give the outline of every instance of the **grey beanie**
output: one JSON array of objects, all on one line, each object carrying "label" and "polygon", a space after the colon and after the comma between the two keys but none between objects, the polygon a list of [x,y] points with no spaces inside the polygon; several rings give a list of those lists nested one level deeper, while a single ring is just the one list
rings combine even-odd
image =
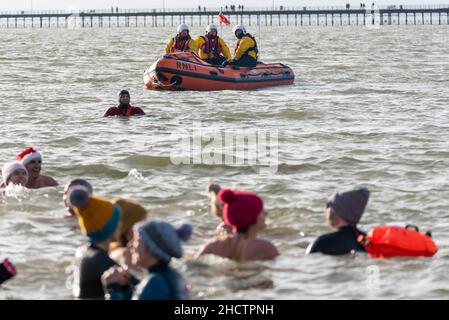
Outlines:
[{"label": "grey beanie", "polygon": [[149,251],[162,263],[169,263],[172,257],[181,258],[183,253],[180,241],[187,241],[190,237],[192,232],[192,228],[190,224],[183,224],[179,229],[175,229],[171,224],[160,220],[156,220],[149,222],[145,222],[138,224],[135,228]]},{"label": "grey beanie", "polygon": [[334,193],[328,202],[328,206],[332,207],[337,215],[352,225],[355,225],[359,222],[367,204],[370,193],[368,189],[364,188],[358,189],[342,193]]}]

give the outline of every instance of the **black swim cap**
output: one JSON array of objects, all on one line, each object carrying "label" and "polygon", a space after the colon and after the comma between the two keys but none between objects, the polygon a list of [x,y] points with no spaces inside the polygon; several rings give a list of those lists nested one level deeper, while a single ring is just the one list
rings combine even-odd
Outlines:
[{"label": "black swim cap", "polygon": [[122,95],[126,95],[130,96],[129,91],[127,90],[121,90],[118,95],[120,98]]}]

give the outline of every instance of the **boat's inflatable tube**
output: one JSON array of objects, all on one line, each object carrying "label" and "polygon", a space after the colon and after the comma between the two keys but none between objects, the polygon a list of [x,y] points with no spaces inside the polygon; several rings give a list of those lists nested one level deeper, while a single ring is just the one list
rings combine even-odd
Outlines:
[{"label": "boat's inflatable tube", "polygon": [[254,68],[249,68],[234,66],[214,66],[205,62],[193,53],[181,52],[177,53],[166,54],[146,69],[144,73],[144,84],[149,89],[174,90],[194,90],[203,91],[226,90],[248,90],[267,86],[288,85],[294,83],[294,74],[291,68],[285,65],[278,63],[268,64],[260,63]]}]

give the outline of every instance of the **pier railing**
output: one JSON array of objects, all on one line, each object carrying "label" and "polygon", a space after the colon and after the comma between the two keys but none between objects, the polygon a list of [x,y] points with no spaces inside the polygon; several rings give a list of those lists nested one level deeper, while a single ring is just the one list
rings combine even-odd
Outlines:
[{"label": "pier railing", "polygon": [[79,28],[94,27],[105,27],[174,26],[178,23],[189,23],[193,26],[200,26],[211,23],[216,23],[216,16],[221,11],[227,16],[231,22],[249,25],[279,26],[284,25],[290,26],[319,25],[357,25],[426,24],[449,24],[449,3],[440,5],[416,5],[364,6],[298,7],[277,7],[245,8],[240,7],[232,8],[226,7],[214,8],[200,7],[188,9],[184,8],[127,9],[114,8],[97,10],[77,10],[0,12],[0,28],[53,27]]},{"label": "pier railing", "polygon": [[376,6],[366,5],[364,8],[359,5],[341,6],[309,6],[293,7],[287,6],[265,7],[236,8],[232,10],[228,7],[201,7],[201,9],[197,8],[147,8],[123,9],[119,8],[109,9],[97,9],[75,10],[71,9],[67,10],[41,10],[9,11],[0,11],[0,15],[46,15],[78,14],[82,13],[89,14],[109,14],[113,13],[126,14],[149,13],[164,13],[168,14],[173,13],[181,13],[190,14],[194,13],[215,12],[223,11],[229,13],[244,12],[260,12],[262,13],[266,11],[276,12],[295,11],[299,12],[306,11],[330,11],[353,10],[418,10],[449,9],[449,3],[447,4],[425,5],[388,5]]}]

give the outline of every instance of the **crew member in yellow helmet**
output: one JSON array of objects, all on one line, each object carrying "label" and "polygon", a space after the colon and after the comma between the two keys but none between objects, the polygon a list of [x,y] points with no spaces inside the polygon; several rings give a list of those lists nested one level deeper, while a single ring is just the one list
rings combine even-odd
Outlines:
[{"label": "crew member in yellow helmet", "polygon": [[231,59],[231,54],[229,48],[223,39],[218,36],[218,30],[216,25],[212,24],[207,26],[205,36],[199,36],[196,41],[198,48],[198,56],[205,61],[211,64],[216,65],[220,65],[224,62]]},{"label": "crew member in yellow helmet", "polygon": [[224,65],[234,65],[252,68],[257,65],[258,52],[257,43],[255,39],[251,34],[247,33],[245,27],[240,25],[236,25],[233,29],[233,32],[238,39],[239,39],[235,48],[234,53],[233,59],[224,63]]},{"label": "crew member in yellow helmet", "polygon": [[189,28],[187,24],[180,24],[177,29],[178,34],[169,41],[165,49],[165,53],[184,52],[197,52],[197,48],[196,43],[189,34]]}]

